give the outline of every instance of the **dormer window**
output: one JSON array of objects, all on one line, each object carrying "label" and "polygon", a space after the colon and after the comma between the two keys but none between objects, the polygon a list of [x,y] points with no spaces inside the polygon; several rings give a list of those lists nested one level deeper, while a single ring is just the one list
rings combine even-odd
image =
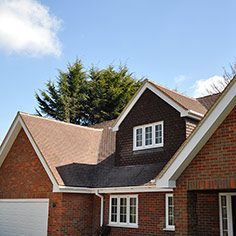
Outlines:
[{"label": "dormer window", "polygon": [[135,127],[133,129],[133,138],[134,136],[133,145],[133,150],[140,150],[145,149],[158,147],[162,147],[163,145],[163,121],[159,122],[158,122]]}]

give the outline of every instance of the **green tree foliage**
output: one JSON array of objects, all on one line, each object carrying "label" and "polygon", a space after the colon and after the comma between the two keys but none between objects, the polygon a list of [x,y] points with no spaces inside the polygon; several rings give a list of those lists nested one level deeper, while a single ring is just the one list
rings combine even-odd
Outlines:
[{"label": "green tree foliage", "polygon": [[142,80],[137,80],[125,65],[119,67],[117,71],[113,66],[109,65],[106,69],[99,69],[94,66],[87,70],[83,66],[82,61],[77,59],[74,64],[68,64],[66,73],[58,69],[59,74],[55,83],[49,80],[46,84],[46,90],[41,90],[35,95],[38,103],[38,108],[36,111],[38,115],[50,117],[60,120],[83,125],[89,125],[109,120],[116,118],[140,86]]}]

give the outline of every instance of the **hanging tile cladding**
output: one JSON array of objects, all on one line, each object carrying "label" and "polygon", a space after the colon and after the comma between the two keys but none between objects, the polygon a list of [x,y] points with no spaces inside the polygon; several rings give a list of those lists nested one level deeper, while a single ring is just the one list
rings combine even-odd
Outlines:
[{"label": "hanging tile cladding", "polygon": [[[184,118],[180,118],[180,113],[177,111],[163,100],[155,95],[154,93],[147,89],[139,99],[121,124],[117,132],[116,153],[116,165],[129,165],[151,163],[164,162],[169,160],[179,147],[186,138],[186,129],[185,122]],[[133,127],[146,124],[153,123],[160,121],[164,121],[164,146],[165,147],[139,151],[133,151]]]}]

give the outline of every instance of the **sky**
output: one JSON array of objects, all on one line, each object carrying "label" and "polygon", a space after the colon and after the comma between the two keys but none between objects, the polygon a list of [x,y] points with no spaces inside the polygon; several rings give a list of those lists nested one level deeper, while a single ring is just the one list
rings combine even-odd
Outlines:
[{"label": "sky", "polygon": [[55,1],[37,0],[0,0],[0,109],[1,113],[0,124],[0,144],[6,134],[18,111],[34,114],[37,107],[35,93],[40,89],[45,89],[45,83],[49,80],[55,81],[58,75],[58,69],[66,71],[67,64],[75,62],[76,58],[82,59],[85,66],[89,67],[93,64],[100,68],[106,68],[110,63],[117,67],[121,63],[126,64],[130,71],[134,73],[137,78],[146,78],[192,97],[204,96],[210,81],[222,80],[223,68],[229,71],[229,64],[236,60],[236,43],[235,17],[236,0],[113,0],[71,0],[67,1],[59,0]]}]

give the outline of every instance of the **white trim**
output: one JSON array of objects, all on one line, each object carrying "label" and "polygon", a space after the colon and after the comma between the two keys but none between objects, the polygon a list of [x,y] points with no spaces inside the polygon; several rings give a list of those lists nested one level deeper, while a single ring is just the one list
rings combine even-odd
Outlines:
[{"label": "white trim", "polygon": [[58,192],[71,193],[82,193],[93,194],[97,191],[99,191],[100,194],[107,193],[130,193],[149,192],[173,192],[173,189],[171,188],[158,188],[154,185],[150,186],[135,186],[123,187],[105,188],[92,188],[67,186],[59,186],[59,188]]},{"label": "white trim", "polygon": [[[109,226],[122,227],[134,228],[138,228],[138,195],[136,194],[137,195],[131,194],[133,195],[128,194],[130,195],[110,195],[109,202]],[[135,198],[136,200],[136,223],[130,223],[130,198]],[[120,222],[120,199],[122,198],[126,198],[126,222]],[[112,201],[112,199],[117,199],[117,222],[112,222],[111,219]]]},{"label": "white trim", "polygon": [[[163,121],[159,121],[159,122],[152,123],[143,125],[141,125],[133,127],[133,151],[149,149],[153,148],[162,147],[163,147],[164,143],[164,123]],[[152,127],[152,144],[150,145],[146,145],[145,143],[146,139],[146,135],[145,130],[148,127]],[[161,125],[162,138],[162,142],[157,144],[155,143],[156,137],[156,131],[155,129],[156,125]],[[138,129],[142,129],[142,146],[136,146],[137,137],[136,132]]]},{"label": "white trim", "polygon": [[21,128],[21,126],[19,120],[21,118],[17,117],[16,117],[11,126],[7,134],[0,147],[0,168],[3,163],[9,151],[17,136]]},{"label": "white trim", "polygon": [[207,115],[194,132],[189,138],[188,142],[183,145],[180,150],[176,153],[172,162],[168,168],[162,176],[158,179],[156,179],[157,187],[176,187],[176,182],[175,182],[189,164],[209,139],[211,136],[227,116],[236,104],[236,98],[235,94],[236,88],[236,76],[231,85],[228,89],[221,97],[217,102],[217,103]]},{"label": "white trim", "polygon": [[5,138],[3,143],[0,149],[0,168],[2,164],[7,156],[8,153],[16,138],[19,133],[20,129],[22,128],[26,134],[33,148],[37,155],[47,174],[53,185],[53,192],[57,192],[59,190],[57,182],[47,164],[46,163],[32,137],[24,123],[24,122],[19,114],[20,113],[18,113],[6,137]]},{"label": "white trim", "polygon": [[57,182],[52,173],[43,157],[40,152],[32,137],[24,123],[22,119],[20,117],[20,122],[23,129],[27,136],[30,141],[30,142],[38,157],[45,170],[51,181],[53,185],[53,192],[57,192],[58,190],[58,186]]},{"label": "white trim", "polygon": [[128,106],[124,111],[122,115],[121,115],[112,129],[114,130],[112,131],[117,131],[119,130],[119,126],[128,114],[133,107],[144,92],[147,89],[151,90],[151,91],[162,99],[178,111],[180,112],[181,117],[190,117],[200,121],[203,116],[203,114],[198,113],[191,110],[186,110],[172,99],[170,98],[161,91],[147,81],[136,95]]},{"label": "white trim", "polygon": [[175,231],[175,226],[173,225],[169,225],[169,205],[168,198],[171,197],[172,197],[173,201],[173,205],[174,203],[174,198],[173,194],[165,194],[165,225],[166,227],[162,230],[166,230]]},{"label": "white trim", "polygon": [[35,202],[40,203],[49,203],[49,199],[39,198],[35,199],[31,199],[25,198],[27,199],[0,199],[0,203],[13,203],[20,202],[25,203],[30,202],[30,203],[34,202],[37,203]]},{"label": "white trim", "polygon": [[148,192],[173,192],[173,189],[171,188],[158,188],[154,185],[155,186],[134,186],[126,187],[108,188],[99,188],[99,192],[102,193],[131,193]]},{"label": "white trim", "polygon": [[58,192],[69,193],[79,193],[94,194],[96,190],[99,190],[97,189],[82,187],[65,186],[60,186],[59,184],[58,191]]},{"label": "white trim", "polygon": [[233,230],[233,224],[232,207],[232,196],[236,196],[236,193],[219,193],[219,206],[220,224],[220,236],[223,236],[223,232],[222,217],[222,208],[221,197],[224,196],[226,197],[227,220],[228,236],[232,236],[234,235]]}]

